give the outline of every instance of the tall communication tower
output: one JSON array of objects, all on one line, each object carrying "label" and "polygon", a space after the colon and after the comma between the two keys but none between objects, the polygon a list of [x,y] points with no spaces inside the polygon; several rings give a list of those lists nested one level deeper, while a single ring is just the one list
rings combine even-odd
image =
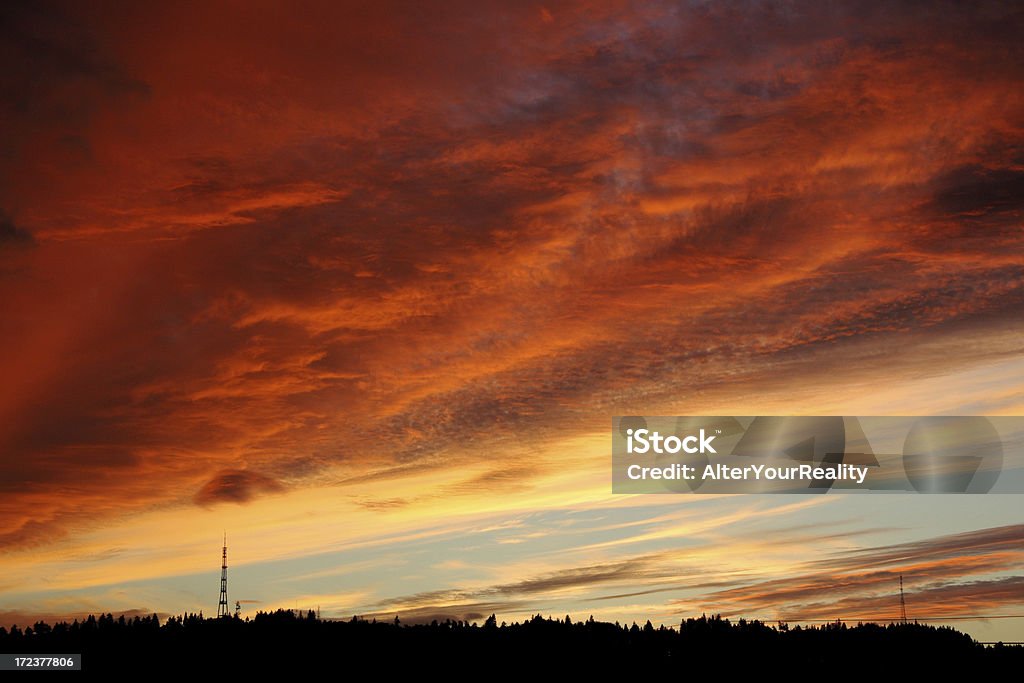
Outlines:
[{"label": "tall communication tower", "polygon": [[218,618],[225,618],[230,616],[229,612],[227,594],[227,557],[226,532],[224,538],[224,543],[222,549],[222,561],[220,587],[220,595],[217,614]]},{"label": "tall communication tower", "polygon": [[907,622],[906,604],[905,601],[903,585],[903,578],[900,574],[900,613],[901,623],[906,624]]}]

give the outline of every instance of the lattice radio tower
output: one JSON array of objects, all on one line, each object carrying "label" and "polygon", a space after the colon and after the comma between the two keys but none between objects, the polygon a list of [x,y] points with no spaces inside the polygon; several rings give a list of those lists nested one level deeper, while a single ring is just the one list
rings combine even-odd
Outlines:
[{"label": "lattice radio tower", "polygon": [[227,594],[227,557],[226,532],[224,538],[224,543],[222,549],[222,561],[220,587],[220,595],[217,614],[218,618],[226,618],[230,616],[229,612]]},{"label": "lattice radio tower", "polygon": [[906,624],[907,620],[906,606],[903,587],[903,578],[900,574],[900,613],[901,623]]}]

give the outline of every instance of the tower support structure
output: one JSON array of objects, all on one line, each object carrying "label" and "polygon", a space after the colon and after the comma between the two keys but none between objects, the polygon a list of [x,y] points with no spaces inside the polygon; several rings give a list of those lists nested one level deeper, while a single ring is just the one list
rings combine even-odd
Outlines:
[{"label": "tower support structure", "polygon": [[222,551],[222,561],[220,587],[220,595],[217,614],[218,618],[226,618],[230,616],[228,604],[227,591],[227,556],[226,533],[225,533]]},{"label": "tower support structure", "polygon": [[907,622],[907,616],[903,585],[903,577],[901,574],[899,579],[900,593],[900,615],[901,623],[906,624]]}]

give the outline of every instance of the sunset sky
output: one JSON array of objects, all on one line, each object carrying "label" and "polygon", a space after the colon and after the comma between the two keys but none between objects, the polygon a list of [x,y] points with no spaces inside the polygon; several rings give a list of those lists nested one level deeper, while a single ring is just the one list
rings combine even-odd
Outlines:
[{"label": "sunset sky", "polygon": [[0,626],[102,612],[216,613],[222,533],[230,545],[229,599],[247,614],[279,607],[320,608],[323,617],[522,619],[534,614],[673,624],[702,612],[786,621],[895,619],[902,573],[910,618],[938,618],[982,640],[1024,640],[1024,495],[612,496],[609,429],[614,415],[1024,415],[1024,10],[1013,3],[474,2],[2,3],[0,18]]}]

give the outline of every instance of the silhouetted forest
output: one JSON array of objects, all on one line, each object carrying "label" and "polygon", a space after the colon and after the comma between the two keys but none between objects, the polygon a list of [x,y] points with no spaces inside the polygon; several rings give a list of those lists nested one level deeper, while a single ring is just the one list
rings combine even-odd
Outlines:
[{"label": "silhouetted forest", "polygon": [[972,673],[1001,670],[1024,663],[1024,648],[1013,646],[983,647],[956,629],[915,624],[830,624],[805,628],[740,619],[734,622],[716,616],[685,619],[677,628],[630,625],[536,617],[521,623],[498,624],[493,615],[481,624],[450,620],[416,625],[353,618],[347,621],[321,620],[315,614],[280,610],[245,619],[214,619],[191,613],[161,622],[157,616],[126,618],[108,614],[51,626],[41,622],[26,628],[0,629],[0,653],[81,653],[84,671],[190,672],[217,675],[270,670],[352,674],[354,666],[382,676],[428,674],[458,678],[516,671],[599,673],[762,674],[799,676],[907,672]]}]

